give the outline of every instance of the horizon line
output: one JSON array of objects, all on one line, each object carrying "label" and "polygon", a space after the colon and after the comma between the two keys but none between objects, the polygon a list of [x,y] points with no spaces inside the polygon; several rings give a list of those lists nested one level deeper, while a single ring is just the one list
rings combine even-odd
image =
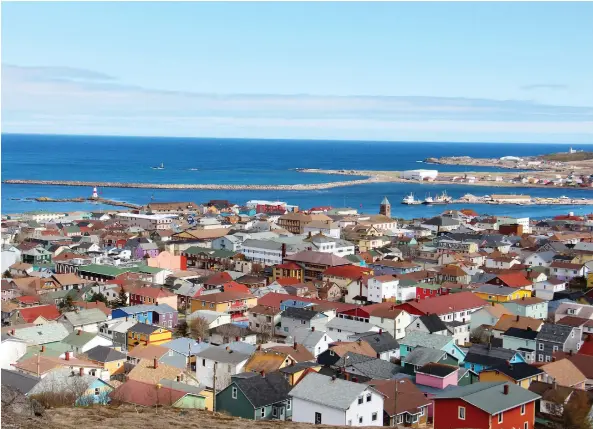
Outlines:
[{"label": "horizon line", "polygon": [[0,136],[8,135],[19,136],[43,136],[66,137],[96,137],[139,138],[162,139],[181,139],[204,140],[234,140],[257,141],[265,141],[270,142],[274,141],[315,142],[350,143],[362,142],[367,143],[432,143],[455,144],[506,144],[537,145],[567,145],[571,146],[588,145],[593,145],[593,142],[587,143],[567,143],[559,142],[549,143],[535,142],[517,142],[503,141],[499,142],[485,141],[474,141],[470,142],[456,141],[438,141],[416,140],[388,140],[344,139],[305,139],[283,138],[272,138],[268,137],[262,138],[238,137],[213,137],[205,136],[201,137],[191,136],[168,136],[156,135],[152,136],[142,135],[93,134],[73,134],[51,133],[19,132],[1,132]]}]

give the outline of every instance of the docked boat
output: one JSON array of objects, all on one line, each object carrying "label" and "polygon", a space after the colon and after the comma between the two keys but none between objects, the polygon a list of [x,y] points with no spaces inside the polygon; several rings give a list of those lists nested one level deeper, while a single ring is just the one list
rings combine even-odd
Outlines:
[{"label": "docked boat", "polygon": [[434,200],[429,194],[424,200],[422,204],[429,205],[433,204]]},{"label": "docked boat", "polygon": [[164,164],[165,163],[161,163],[160,166],[155,166],[151,167],[152,169],[157,170],[163,170],[165,169]]},{"label": "docked boat", "polygon": [[452,202],[452,197],[448,196],[446,192],[444,190],[442,194],[435,197],[432,204],[447,204]]},{"label": "docked boat", "polygon": [[411,193],[402,199],[402,204],[410,205],[414,205],[421,204],[421,201],[415,199],[413,193]]}]

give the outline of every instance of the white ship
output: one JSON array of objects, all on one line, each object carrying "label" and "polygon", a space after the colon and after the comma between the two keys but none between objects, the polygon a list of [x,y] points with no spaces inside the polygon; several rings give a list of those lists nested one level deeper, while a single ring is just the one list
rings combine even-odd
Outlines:
[{"label": "white ship", "polygon": [[415,199],[413,193],[411,193],[402,199],[402,204],[411,205],[421,204],[421,201]]},{"label": "white ship", "polygon": [[423,204],[427,205],[431,205],[434,201],[432,197],[431,198],[430,194],[424,199]]},{"label": "white ship", "polygon": [[436,196],[433,201],[433,204],[447,204],[452,202],[452,197],[448,196],[446,193],[446,191],[445,191],[440,195]]},{"label": "white ship", "polygon": [[160,166],[155,166],[151,167],[152,169],[157,170],[164,170],[165,166],[164,168],[164,163],[161,163]]}]

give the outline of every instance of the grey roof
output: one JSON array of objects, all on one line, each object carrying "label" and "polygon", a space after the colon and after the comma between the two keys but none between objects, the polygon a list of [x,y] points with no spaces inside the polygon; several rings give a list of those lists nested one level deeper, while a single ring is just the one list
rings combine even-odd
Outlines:
[{"label": "grey roof", "polygon": [[437,349],[441,349],[454,340],[453,338],[448,336],[431,334],[415,331],[406,334],[404,338],[400,340],[400,344],[408,346],[415,347],[419,346]]},{"label": "grey roof", "polygon": [[195,386],[173,380],[163,378],[159,382],[159,384],[165,387],[176,390],[181,391],[192,394],[199,395],[204,391],[205,387],[201,385]]},{"label": "grey roof", "polygon": [[338,378],[334,379],[317,373],[310,373],[303,379],[290,391],[289,395],[296,398],[343,410],[347,410],[357,398],[366,391],[375,390],[367,385],[343,380]]},{"label": "grey roof", "polygon": [[251,403],[254,408],[258,408],[287,400],[291,386],[282,374],[278,372],[274,372],[262,376],[258,374],[254,374],[255,376],[245,378],[239,377],[234,377],[232,381],[243,393]]},{"label": "grey roof", "polygon": [[270,240],[247,239],[243,242],[243,248],[250,247],[271,250],[281,251],[282,247],[282,243]]},{"label": "grey roof", "polygon": [[427,315],[423,315],[419,317],[420,322],[422,322],[427,329],[431,333],[443,331],[447,331],[447,327],[437,314],[429,314]]},{"label": "grey roof", "polygon": [[541,328],[537,335],[536,340],[539,341],[544,341],[558,343],[564,343],[568,338],[570,334],[574,327],[562,325],[556,325],[545,323]]},{"label": "grey roof", "polygon": [[[480,382],[452,389],[437,395],[434,399],[460,398],[469,403],[487,412],[491,415],[497,414],[520,405],[537,400],[540,396],[513,383],[497,382]],[[508,386],[509,392],[505,396],[503,389],[504,384]]]},{"label": "grey roof", "polygon": [[281,373],[290,374],[296,373],[308,368],[319,366],[320,364],[316,362],[304,361],[305,362],[300,362],[296,363],[293,365],[287,366],[280,369],[279,370]]},{"label": "grey roof", "polygon": [[16,330],[14,337],[18,338],[27,342],[30,344],[34,344],[39,345],[48,343],[61,341],[68,336],[70,332],[68,330],[62,323],[48,323],[38,326],[32,326]]},{"label": "grey roof", "polygon": [[282,317],[286,317],[294,319],[303,320],[311,320],[317,316],[328,317],[321,313],[308,309],[293,307],[287,307],[282,313]]},{"label": "grey roof", "polygon": [[402,359],[404,363],[417,366],[422,366],[426,364],[432,362],[437,363],[447,354],[444,351],[431,348],[421,347],[417,347]]},{"label": "grey roof", "polygon": [[465,362],[491,366],[496,365],[510,361],[517,353],[516,351],[499,347],[489,347],[488,345],[478,344],[473,344],[467,353],[465,358]]},{"label": "grey roof", "polygon": [[374,359],[374,357],[353,352],[347,352],[337,360],[333,365],[335,367],[342,367],[355,364],[355,363],[359,363]]},{"label": "grey roof", "polygon": [[535,340],[538,334],[538,331],[527,329],[513,328],[509,328],[509,329],[501,335],[505,336],[519,338],[533,340]]},{"label": "grey roof", "polygon": [[67,312],[62,315],[73,325],[78,326],[92,324],[103,322],[107,320],[107,317],[104,312],[97,308],[90,309],[84,309],[76,311]]},{"label": "grey roof", "polygon": [[457,226],[461,225],[459,221],[449,217],[439,216],[432,218],[423,222],[423,224],[427,225],[440,226]]},{"label": "grey roof", "polygon": [[381,353],[386,351],[395,350],[399,350],[399,344],[393,337],[389,332],[383,331],[381,333],[377,332],[369,332],[356,335],[351,338],[354,341],[360,339],[368,343],[377,353]]},{"label": "grey roof", "polygon": [[97,333],[93,333],[82,331],[76,330],[68,335],[67,337],[62,340],[62,342],[71,346],[78,347],[82,347],[88,343],[96,337],[97,337]]},{"label": "grey roof", "polygon": [[45,392],[66,391],[73,391],[75,392],[83,386],[89,387],[99,379],[96,377],[86,374],[81,377],[76,371],[73,376],[71,368],[63,367],[65,368],[59,368],[49,372],[30,391],[30,395],[33,395]]},{"label": "grey roof", "polygon": [[157,326],[144,323],[137,323],[128,330],[136,333],[147,334],[151,334],[161,328],[160,326]]},{"label": "grey roof", "polygon": [[515,288],[503,286],[493,285],[488,284],[484,284],[475,289],[475,292],[477,292],[495,295],[510,295],[518,290]]},{"label": "grey roof", "polygon": [[119,360],[126,359],[126,354],[109,347],[100,345],[86,351],[87,357],[91,360],[104,363]]},{"label": "grey roof", "polygon": [[[292,336],[295,342],[302,345],[307,348],[315,347],[319,342],[327,333],[319,330],[313,331],[309,329],[299,327],[293,330]],[[331,339],[330,335],[327,336]]]},{"label": "grey roof", "polygon": [[201,342],[197,343],[194,339],[183,337],[164,343],[160,344],[160,346],[165,347],[178,353],[182,354],[186,356],[193,355],[210,346],[208,343]]},{"label": "grey roof", "polygon": [[372,379],[391,379],[396,374],[400,372],[401,367],[390,362],[380,359],[371,359],[366,361],[355,363],[351,365],[355,370],[363,375]]},{"label": "grey roof", "polygon": [[353,332],[357,334],[371,331],[375,326],[375,325],[369,323],[338,317],[336,317],[326,324],[326,327],[331,334],[330,328],[335,329],[339,329],[343,331]]},{"label": "grey roof", "polygon": [[41,378],[30,375],[20,372],[10,370],[6,369],[1,369],[1,380],[2,386],[9,386],[14,388],[23,394],[27,394],[41,379]]},{"label": "grey roof", "polygon": [[243,353],[238,351],[234,351],[230,346],[224,345],[219,346],[211,346],[197,353],[196,356],[203,359],[209,359],[217,362],[226,363],[233,363],[237,364],[246,360],[251,356],[251,354]]}]

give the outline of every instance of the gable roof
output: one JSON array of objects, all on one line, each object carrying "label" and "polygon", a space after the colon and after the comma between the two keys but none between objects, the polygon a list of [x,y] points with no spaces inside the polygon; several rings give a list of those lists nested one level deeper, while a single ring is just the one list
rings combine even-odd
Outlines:
[{"label": "gable roof", "polygon": [[430,314],[426,315],[419,316],[420,323],[421,321],[430,333],[438,332],[447,330],[447,327],[443,321],[435,314]]},{"label": "gable roof", "polygon": [[244,365],[245,372],[261,372],[270,373],[279,369],[285,362],[288,358],[287,354],[270,349],[256,350]]},{"label": "gable roof", "polygon": [[331,253],[325,253],[313,251],[306,250],[285,257],[285,261],[291,261],[305,263],[324,265],[331,267],[336,266],[347,265],[351,265],[350,261],[346,259]]},{"label": "gable roof", "polygon": [[92,308],[88,309],[85,309],[63,313],[64,318],[68,320],[72,325],[77,326],[93,324],[104,322],[107,318],[106,314],[98,308]]},{"label": "gable roof", "polygon": [[488,345],[480,344],[473,344],[468,351],[465,357],[465,362],[490,366],[504,364],[513,358],[518,353],[514,350],[507,349],[500,347],[489,347]]},{"label": "gable roof", "polygon": [[573,327],[564,325],[546,323],[543,325],[536,338],[538,341],[542,341],[558,343],[564,343],[568,338],[573,330]]},{"label": "gable roof", "polygon": [[514,364],[503,364],[495,366],[485,371],[492,371],[504,374],[516,381],[519,381],[545,373],[541,369],[526,363],[516,363]]},{"label": "gable roof", "polygon": [[389,332],[384,331],[380,332],[368,332],[356,335],[356,338],[368,343],[377,353],[381,353],[387,351],[399,349],[399,344],[393,337]]},{"label": "gable roof", "polygon": [[524,329],[516,328],[512,327],[503,333],[504,336],[506,336],[525,339],[531,340],[535,340],[538,334],[538,332],[530,329]]},{"label": "gable roof", "polygon": [[363,355],[374,358],[376,357],[376,353],[372,347],[366,342],[362,341],[357,341],[353,342],[339,342],[328,345],[331,350],[338,356],[343,357],[347,352],[355,353]]},{"label": "gable roof", "polygon": [[[443,392],[434,397],[434,400],[444,399],[459,398],[476,407],[492,415],[494,415],[519,406],[537,400],[541,396],[512,383],[498,382],[480,382],[464,386],[451,389]],[[504,394],[504,386],[508,386],[508,394]]]},{"label": "gable roof", "polygon": [[509,329],[513,327],[521,329],[531,329],[535,331],[539,331],[544,324],[542,320],[529,317],[525,317],[517,315],[510,314],[502,315],[494,327],[494,329],[505,332]]},{"label": "gable roof", "polygon": [[139,380],[129,379],[109,394],[112,399],[126,403],[144,406],[171,405],[186,395],[186,392],[163,386],[157,389],[156,384],[148,383]]},{"label": "gable roof", "polygon": [[286,317],[299,320],[311,320],[317,316],[328,317],[321,313],[305,308],[291,307],[287,307],[282,313],[282,317]]},{"label": "gable roof", "polygon": [[422,391],[410,380],[405,378],[394,380],[385,380],[375,379],[371,380],[366,383],[384,395],[384,411],[391,417],[404,413],[417,414],[421,413],[420,407],[429,406],[432,401],[426,397]]},{"label": "gable roof", "polygon": [[404,338],[400,340],[400,344],[412,347],[418,347],[418,346],[436,349],[441,349],[448,345],[449,343],[453,342],[453,338],[448,336],[431,334],[417,331],[413,331],[408,333]]},{"label": "gable roof", "polygon": [[342,266],[335,266],[327,268],[323,273],[324,276],[330,276],[346,278],[351,279],[357,279],[365,275],[369,274],[372,270],[369,268],[362,267],[354,265],[344,265]]},{"label": "gable roof", "polygon": [[76,347],[82,347],[88,343],[95,338],[98,334],[78,330],[71,333],[65,338],[61,341],[64,343]]},{"label": "gable roof", "polygon": [[400,371],[401,367],[390,362],[380,359],[368,359],[361,362],[356,362],[351,365],[350,366],[366,377],[380,379],[390,379]]},{"label": "gable roof", "polygon": [[496,274],[496,278],[500,279],[506,286],[515,288],[519,288],[533,285],[532,282],[525,277],[521,272],[510,272],[508,273]]},{"label": "gable roof", "polygon": [[273,350],[288,355],[292,358],[297,362],[303,362],[316,360],[314,356],[303,344],[296,344],[296,343],[292,346],[287,345],[285,346],[278,346],[270,347],[269,350]]},{"label": "gable roof", "polygon": [[23,394],[26,394],[42,379],[25,373],[5,369],[1,369],[1,374],[2,386],[9,386],[14,388]]},{"label": "gable roof", "polygon": [[232,384],[236,385],[250,402],[254,408],[258,408],[287,400],[291,386],[282,374],[278,372],[272,372],[263,376],[255,373],[251,375],[244,374],[240,377],[232,377]]},{"label": "gable roof", "polygon": [[436,363],[437,362],[432,362],[424,365],[420,368],[415,371],[421,373],[443,378],[459,370],[458,366]]},{"label": "gable roof", "polygon": [[18,310],[21,316],[25,323],[31,323],[35,321],[40,316],[47,320],[56,320],[60,317],[60,313],[55,305],[42,305],[40,306],[29,307],[27,308],[22,308]]},{"label": "gable roof", "polygon": [[584,383],[587,379],[583,373],[568,359],[562,359],[557,361],[548,363],[540,367],[544,372],[553,378],[559,385],[571,387],[580,383]]},{"label": "gable roof", "polygon": [[91,360],[104,363],[109,362],[126,359],[126,354],[125,354],[110,347],[100,345],[86,351],[86,356]]},{"label": "gable roof", "polygon": [[302,399],[306,401],[316,403],[330,407],[344,410],[348,409],[358,396],[371,388],[364,384],[356,383],[336,378],[328,377],[324,375],[316,373],[310,373],[295,386],[288,394],[292,397]]},{"label": "gable roof", "polygon": [[437,363],[446,356],[446,352],[437,349],[425,347],[417,347],[413,350],[402,359],[402,363],[408,364],[416,366],[423,366],[430,363]]}]

